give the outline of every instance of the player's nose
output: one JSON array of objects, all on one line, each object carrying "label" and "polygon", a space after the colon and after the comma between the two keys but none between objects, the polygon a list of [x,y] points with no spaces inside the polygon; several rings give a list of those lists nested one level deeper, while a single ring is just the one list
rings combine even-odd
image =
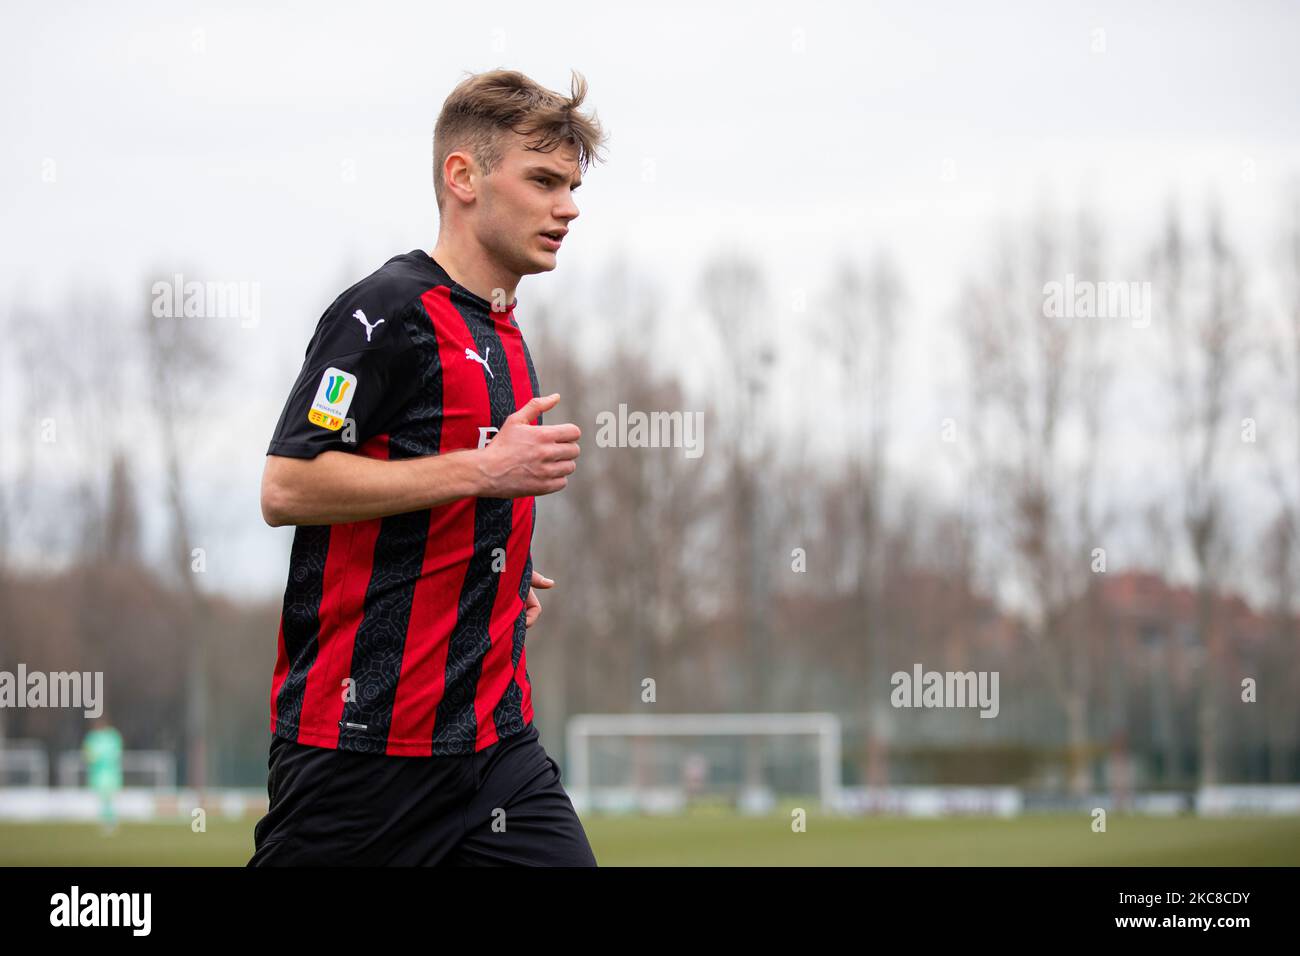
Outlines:
[{"label": "player's nose", "polygon": [[580,212],[570,193],[566,198],[554,212],[555,217],[567,223],[575,219],[579,216]]}]

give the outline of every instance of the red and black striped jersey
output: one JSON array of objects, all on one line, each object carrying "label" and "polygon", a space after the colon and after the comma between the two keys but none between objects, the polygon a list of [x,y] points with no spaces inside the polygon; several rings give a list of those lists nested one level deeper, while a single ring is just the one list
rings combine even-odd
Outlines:
[{"label": "red and black striped jersey", "polygon": [[[282,612],[271,694],[271,731],[302,744],[393,755],[470,754],[524,730],[534,718],[525,652],[525,604],[532,572],[530,547],[535,515],[534,498],[495,499],[462,498],[430,509],[344,524],[296,527]],[[514,316],[515,302],[493,304],[456,283],[427,253],[417,250],[397,256],[340,295],[321,316],[267,454],[308,458],[331,449],[385,459],[400,459],[482,447],[512,413],[540,392],[534,366]]]}]

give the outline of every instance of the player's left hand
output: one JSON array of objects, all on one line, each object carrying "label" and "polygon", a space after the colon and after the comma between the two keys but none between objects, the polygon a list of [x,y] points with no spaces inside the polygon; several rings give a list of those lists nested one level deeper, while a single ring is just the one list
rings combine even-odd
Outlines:
[{"label": "player's left hand", "polygon": [[554,586],[555,581],[544,576],[539,571],[533,570],[526,604],[526,627],[531,627],[540,615],[541,611],[541,604],[535,593],[534,588],[548,589]]}]

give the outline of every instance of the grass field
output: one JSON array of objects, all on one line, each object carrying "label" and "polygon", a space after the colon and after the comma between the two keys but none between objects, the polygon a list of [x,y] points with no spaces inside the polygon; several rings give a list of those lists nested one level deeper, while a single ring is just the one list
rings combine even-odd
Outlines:
[{"label": "grass field", "polygon": [[[792,833],[788,816],[752,817],[699,815],[679,817],[591,817],[583,821],[601,866],[716,865],[1001,865],[1094,866],[1098,865],[1289,866],[1300,865],[1300,817],[1199,819],[1110,816],[1107,833],[1092,833],[1088,816],[1029,816],[1016,819],[960,818],[921,820],[891,818],[809,819],[806,833]],[[104,837],[93,824],[0,824],[0,865],[85,865],[242,866],[251,854],[253,820],[210,822],[207,833],[191,833],[188,822],[125,825],[116,835]]]}]

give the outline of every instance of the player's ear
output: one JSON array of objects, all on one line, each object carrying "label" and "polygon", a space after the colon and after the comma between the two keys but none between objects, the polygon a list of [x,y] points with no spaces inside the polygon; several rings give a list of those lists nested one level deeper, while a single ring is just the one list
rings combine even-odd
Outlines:
[{"label": "player's ear", "polygon": [[471,202],[475,195],[479,170],[471,155],[462,151],[453,151],[445,158],[443,170],[445,188],[453,193],[464,202]]}]

